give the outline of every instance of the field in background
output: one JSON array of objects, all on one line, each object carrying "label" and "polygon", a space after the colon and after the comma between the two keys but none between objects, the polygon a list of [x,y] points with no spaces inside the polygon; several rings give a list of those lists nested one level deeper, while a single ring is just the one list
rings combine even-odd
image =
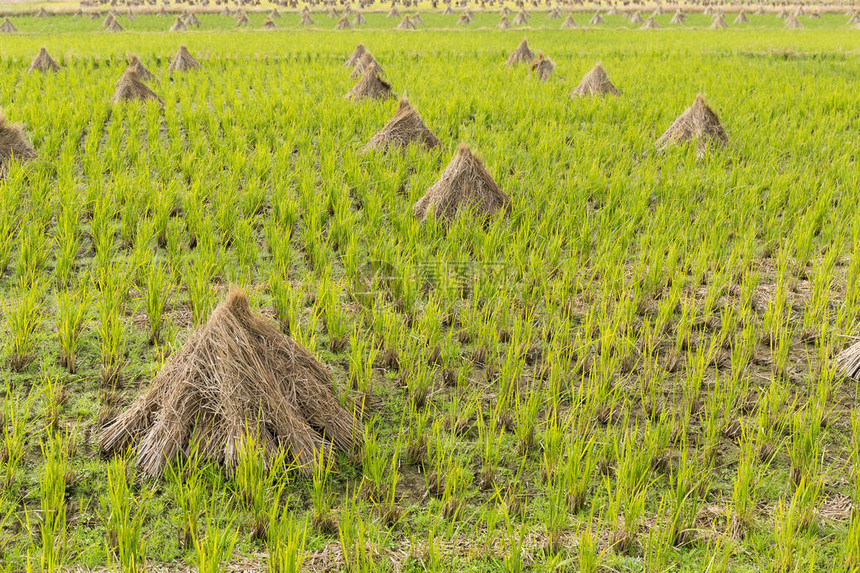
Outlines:
[{"label": "field in background", "polygon": [[[392,31],[398,21],[369,13],[370,31],[235,31],[233,18],[205,15],[199,32],[164,34],[172,17],[118,18],[128,32],[109,34],[90,18],[13,18],[21,34],[0,41],[0,105],[9,121],[23,123],[40,159],[12,170],[0,185],[0,278],[4,453],[0,467],[0,570],[123,564],[133,555],[177,567],[220,559],[253,571],[268,560],[267,529],[302,547],[307,568],[317,570],[585,570],[602,565],[620,571],[850,570],[860,564],[860,418],[856,382],[836,377],[833,359],[860,331],[860,246],[857,89],[860,37],[841,14],[802,19],[807,31],[784,31],[776,16],[751,16],[750,30],[704,30],[711,18],[692,14],[685,30],[633,31],[622,17],[608,17],[607,29],[559,31],[560,22],[535,12],[527,40],[555,61],[556,72],[546,84],[503,64],[525,32],[492,30],[500,16],[478,13],[470,30]],[[180,468],[161,482],[133,483],[133,456],[104,460],[96,448],[100,426],[129,404],[233,284],[246,287],[253,304],[333,368],[337,396],[365,404],[366,451],[309,480],[292,471],[264,474],[250,457],[233,478],[207,466]],[[461,216],[450,227],[413,220],[411,206],[435,181],[461,142],[469,143],[513,202],[512,214],[487,222]],[[354,103],[343,98],[355,82],[343,64],[359,41],[373,53],[398,96],[404,93],[443,143],[442,150],[361,154],[362,145],[395,113],[396,101]],[[656,154],[653,143],[700,91],[719,114],[731,144],[698,161],[692,147]],[[127,54],[137,54],[157,78],[149,84],[165,105],[110,105]],[[570,100],[568,93],[598,61],[622,93],[620,98]],[[170,77],[165,68],[180,44],[187,45],[204,69]],[[64,66],[56,75],[27,74],[27,67],[42,45]],[[429,27],[453,27],[457,17],[421,12]],[[297,521],[271,521],[273,507],[286,508]],[[277,25],[292,29],[299,17],[286,13]],[[320,27],[333,28],[335,19],[314,13]],[[254,29],[266,16],[251,14]]]}]

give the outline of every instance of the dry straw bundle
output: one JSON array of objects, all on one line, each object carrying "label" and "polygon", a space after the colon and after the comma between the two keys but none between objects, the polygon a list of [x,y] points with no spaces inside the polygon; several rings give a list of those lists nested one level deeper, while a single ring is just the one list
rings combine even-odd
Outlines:
[{"label": "dry straw bundle", "polygon": [[105,427],[100,438],[101,451],[107,454],[121,452],[134,443],[137,447],[137,467],[145,476],[160,477],[167,465],[178,456],[188,453],[194,443],[204,459],[223,465],[230,471],[235,467],[245,438],[250,434],[265,447],[270,457],[287,449],[305,473],[310,473],[321,451],[330,452],[333,447],[347,452],[362,446],[361,426],[352,413],[342,407],[333,394],[331,372],[304,348],[282,333],[274,324],[252,312],[243,293],[234,289],[214,311],[206,324],[194,332],[182,348],[168,362],[153,380],[146,394],[140,397],[122,414]]},{"label": "dry straw bundle", "polygon": [[568,14],[568,15],[561,25],[561,29],[568,30],[572,29],[576,29],[579,27],[573,19],[572,15]]},{"label": "dry straw bundle", "polygon": [[344,15],[338,21],[334,27],[339,30],[352,29],[353,25],[348,18],[348,16]]},{"label": "dry straw bundle", "polygon": [[176,71],[180,72],[192,70],[201,68],[201,64],[191,55],[186,46],[182,45],[176,55],[171,62],[168,68],[168,72],[172,72]]},{"label": "dry straw bundle", "polygon": [[594,14],[594,15],[590,20],[590,24],[593,25],[597,25],[604,24],[605,22],[603,18],[599,12]]},{"label": "dry straw bundle", "polygon": [[685,13],[679,8],[674,14],[669,23],[676,24],[683,24],[687,22],[687,17]]},{"label": "dry straw bundle", "polygon": [[540,53],[531,66],[532,72],[535,76],[537,78],[542,81],[547,81],[551,76],[555,68],[553,62],[542,53]]},{"label": "dry straw bundle", "polygon": [[441,146],[441,142],[426,125],[404,95],[400,100],[396,114],[386,125],[371,138],[365,147],[365,151],[372,150],[383,151],[393,147],[401,149],[405,148],[411,143],[417,143],[429,149]]},{"label": "dry straw bundle", "polygon": [[115,92],[111,102],[116,103],[126,101],[139,101],[144,102],[150,100],[154,100],[162,103],[160,98],[147,86],[140,80],[135,70],[129,67],[121,77],[117,84]]},{"label": "dry straw bundle", "polygon": [[415,30],[416,28],[415,24],[412,21],[409,16],[404,16],[403,18],[396,28],[396,29],[401,30]]},{"label": "dry straw bundle", "polygon": [[786,18],[785,28],[792,30],[804,29],[804,25],[799,21],[796,15],[792,14]]},{"label": "dry straw bundle", "polygon": [[529,63],[533,61],[535,57],[533,52],[530,49],[526,38],[524,38],[517,48],[510,55],[506,63],[509,66],[513,66],[522,63]]},{"label": "dry straw bundle", "polygon": [[153,75],[143,64],[137,55],[131,55],[128,61],[128,69],[132,70],[136,73],[139,80],[144,81],[149,81],[155,78]]},{"label": "dry straw bundle", "polygon": [[664,150],[671,144],[690,142],[696,142],[698,155],[702,156],[709,146],[725,146],[729,141],[717,115],[704,101],[702,94],[698,94],[692,106],[679,116],[664,134],[658,140],[656,145],[659,150]]},{"label": "dry straw bundle", "polygon": [[182,32],[187,31],[187,26],[181,16],[177,16],[174,22],[168,31],[173,32]]},{"label": "dry straw bundle", "polygon": [[836,358],[837,373],[843,377],[857,379],[860,372],[860,342],[857,342],[841,352]]},{"label": "dry straw bundle", "polygon": [[384,72],[379,64],[368,50],[365,52],[358,61],[350,75],[351,79],[360,78],[366,74],[370,69],[384,76]]},{"label": "dry straw bundle", "polygon": [[41,47],[39,52],[32,62],[28,69],[29,73],[36,71],[45,73],[50,71],[55,72],[59,71],[60,67],[50,55],[45,47]]},{"label": "dry straw bundle", "polygon": [[660,29],[661,27],[656,21],[653,16],[649,16],[640,29],[647,30]]},{"label": "dry straw bundle", "polygon": [[36,151],[28,139],[21,125],[17,124],[8,124],[4,115],[0,112],[0,176],[5,176],[8,168],[8,163],[11,158],[24,164],[38,157]]},{"label": "dry straw bundle", "polygon": [[383,79],[381,69],[377,66],[369,66],[364,73],[359,81],[346,96],[347,99],[351,99],[357,101],[361,99],[366,99],[383,100],[392,97],[390,84]]},{"label": "dry straw bundle", "polygon": [[600,64],[597,64],[592,70],[585,75],[580,83],[571,93],[571,97],[599,96],[608,95],[620,96],[620,92],[613,84]]},{"label": "dry straw bundle", "polygon": [[511,28],[511,24],[507,17],[506,16],[502,16],[497,26],[498,29],[509,29]]},{"label": "dry straw bundle", "polygon": [[367,51],[363,44],[359,43],[351,54],[348,58],[344,65],[347,67],[354,68],[359,65],[360,61],[364,55]]},{"label": "dry straw bundle", "polygon": [[270,17],[268,17],[264,23],[262,29],[268,31],[273,31],[278,30],[278,26],[275,24],[274,20]]},{"label": "dry straw bundle", "polygon": [[512,200],[496,183],[479,158],[475,156],[467,145],[460,144],[458,151],[441,176],[429,189],[425,195],[413,205],[413,216],[425,221],[431,211],[437,218],[449,222],[462,209],[472,209],[487,216],[491,216],[501,211],[506,212],[510,210]]}]

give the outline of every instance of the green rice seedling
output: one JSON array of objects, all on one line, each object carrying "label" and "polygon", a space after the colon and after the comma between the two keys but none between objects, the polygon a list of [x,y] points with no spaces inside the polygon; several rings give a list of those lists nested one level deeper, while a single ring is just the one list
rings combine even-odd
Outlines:
[{"label": "green rice seedling", "polygon": [[148,507],[152,494],[151,490],[145,490],[138,495],[133,492],[127,460],[117,455],[108,462],[106,493],[102,501],[104,513],[102,517],[107,534],[108,547],[122,571],[134,573],[145,570],[146,551],[142,534]]},{"label": "green rice seedling", "polygon": [[39,480],[40,514],[38,522],[41,544],[40,566],[42,571],[51,573],[62,570],[68,553],[66,508],[65,504],[66,486],[66,475],[68,468],[68,462],[63,445],[61,435],[48,436],[48,443],[42,442],[42,450],[45,461],[43,472]]},{"label": "green rice seedling", "polygon": [[797,535],[799,523],[798,508],[798,498],[801,494],[801,487],[798,487],[788,504],[784,498],[780,499],[774,513],[773,535],[774,547],[774,553],[772,565],[773,570],[779,572],[785,572],[793,570],[796,562],[799,540]]},{"label": "green rice seedling", "polygon": [[453,524],[459,520],[463,507],[467,487],[471,480],[466,468],[458,457],[452,454],[447,456],[442,471],[437,468],[437,475],[444,476],[444,486],[441,497],[442,511],[443,515],[452,524],[451,528],[453,531]]},{"label": "green rice seedling", "polygon": [[78,354],[81,344],[81,336],[88,319],[88,302],[86,283],[82,282],[75,291],[64,290],[57,293],[57,334],[60,346],[60,364],[73,374],[77,371],[77,362]]},{"label": "green rice seedling", "polygon": [[19,218],[15,211],[17,210],[17,206],[11,203],[17,202],[13,197],[13,193],[7,188],[3,188],[3,194],[6,198],[0,206],[0,273],[4,273],[7,269],[15,248],[17,236],[16,231],[19,225]]},{"label": "green rice seedling", "polygon": [[593,453],[595,437],[587,439],[573,434],[565,445],[563,476],[567,489],[567,504],[570,512],[576,513],[584,507],[587,495],[591,485],[592,474],[596,466],[596,459]]},{"label": "green rice seedling", "polygon": [[51,252],[50,241],[43,227],[34,221],[20,229],[18,251],[19,256],[15,274],[15,280],[23,286],[31,287],[41,276]]},{"label": "green rice seedling", "polygon": [[7,489],[12,487],[14,476],[25,453],[27,430],[27,424],[31,411],[32,400],[31,396],[16,402],[12,396],[11,390],[7,385],[3,406],[3,458],[5,469],[5,475],[4,484]]},{"label": "green rice seedling", "polygon": [[49,429],[54,430],[58,427],[60,418],[60,409],[67,396],[62,382],[57,376],[53,376],[49,371],[41,371],[38,390],[43,400],[44,408],[44,415]]},{"label": "green rice seedling", "polygon": [[427,465],[428,457],[428,425],[430,413],[428,410],[417,410],[411,407],[408,411],[409,421],[408,425],[409,431],[406,454],[406,459],[411,465],[416,466],[423,467]]},{"label": "green rice seedling", "polygon": [[75,203],[66,203],[58,218],[54,236],[54,241],[56,245],[56,259],[54,272],[57,284],[61,288],[68,288],[70,284],[80,246],[80,207]]},{"label": "green rice seedling", "polygon": [[523,398],[521,394],[517,394],[516,404],[517,410],[517,420],[515,433],[519,448],[520,453],[524,455],[528,454],[535,446],[535,433],[538,413],[541,405],[541,394],[537,391],[530,391],[527,397]]},{"label": "green rice seedling", "polygon": [[773,358],[772,365],[772,371],[776,377],[785,377],[787,374],[787,368],[791,346],[794,335],[789,329],[787,325],[779,327],[775,337],[775,344],[773,344],[771,349]]},{"label": "green rice seedling", "polygon": [[311,499],[312,509],[312,524],[314,528],[323,533],[329,534],[335,532],[336,526],[331,516],[332,498],[333,494],[329,489],[329,481],[334,465],[334,456],[327,454],[323,448],[315,456],[315,462],[312,477]]},{"label": "green rice seedling", "polygon": [[9,334],[7,341],[7,349],[11,366],[14,371],[21,372],[35,359],[35,352],[42,308],[43,287],[35,283],[28,286],[20,282],[14,291],[15,304],[9,304],[3,303],[3,309],[7,319]]},{"label": "green rice seedling", "polygon": [[796,502],[796,522],[799,530],[808,530],[815,522],[816,518],[815,514],[821,494],[822,482],[820,476],[815,476],[807,482],[805,476],[797,487],[795,492]]},{"label": "green rice seedling", "polygon": [[164,239],[164,246],[167,256],[169,268],[172,276],[177,277],[182,275],[184,270],[184,265],[182,243],[185,234],[184,225],[179,219],[169,219],[165,232]]},{"label": "green rice seedling", "polygon": [[[607,506],[612,523],[612,532],[611,543],[618,553],[627,554],[634,549],[636,541],[636,533],[644,513],[646,496],[649,488],[648,477],[650,466],[649,452],[641,450],[636,442],[636,430],[627,430],[622,438],[621,434],[613,438],[612,445],[616,457],[615,486],[614,491],[609,478],[604,478],[605,486],[611,502]],[[623,524],[617,519],[623,513]]]},{"label": "green rice seedling", "polygon": [[205,492],[204,474],[200,464],[200,458],[198,452],[198,444],[194,442],[189,453],[183,461],[176,460],[167,467],[167,477],[174,490],[174,499],[179,512],[177,519],[179,528],[179,539],[182,546],[188,548],[193,546],[193,540],[199,533],[199,523],[203,512],[205,500],[204,496]]},{"label": "green rice seedling", "polygon": [[481,467],[479,475],[479,487],[483,490],[488,490],[496,487],[496,472],[502,455],[502,451],[500,447],[502,428],[499,428],[494,424],[487,425],[479,405],[479,410],[476,419],[476,425],[478,433],[479,442],[481,446]]},{"label": "green rice seedling", "polygon": [[445,571],[443,557],[437,542],[437,537],[438,533],[437,526],[434,522],[428,529],[427,539],[423,548],[423,562],[427,571],[435,572],[436,571]]},{"label": "green rice seedling", "polygon": [[[205,522],[205,531],[200,531],[198,536],[194,538],[194,549],[191,560],[199,573],[219,573],[224,570],[225,564],[230,560],[238,538],[238,530],[226,514],[224,508],[216,509],[214,499],[207,502],[204,510]],[[227,525],[222,527],[220,524],[226,517]]]},{"label": "green rice seedling", "polygon": [[101,344],[100,349],[102,367],[101,376],[104,385],[115,385],[119,379],[126,359],[126,349],[127,339],[123,318],[127,288],[121,271],[108,270],[99,277],[98,283],[101,296],[99,303],[99,317],[98,332]]},{"label": "green rice seedling", "polygon": [[433,369],[423,361],[406,355],[400,362],[401,373],[400,378],[406,382],[406,388],[411,404],[418,410],[422,409],[427,405],[431,392],[433,384],[434,374]]},{"label": "green rice seedling", "polygon": [[242,443],[238,451],[237,463],[233,477],[236,492],[245,508],[252,514],[252,534],[255,539],[262,540],[266,538],[269,521],[269,512],[271,505],[270,497],[274,488],[274,481],[278,471],[284,468],[284,460],[283,453],[271,460],[267,468],[266,451],[264,445],[260,443],[252,432],[248,430],[244,434]]},{"label": "green rice seedling", "polygon": [[326,331],[329,337],[329,350],[333,352],[339,352],[345,347],[348,340],[347,335],[347,322],[344,317],[340,306],[341,288],[338,284],[330,281],[327,273],[323,273],[318,283],[318,290],[316,302],[316,311],[323,319]]},{"label": "green rice seedling", "polygon": [[289,281],[287,268],[283,266],[274,267],[270,274],[269,285],[273,300],[273,304],[277,318],[283,330],[288,334],[297,331],[302,309],[303,300],[302,293],[297,289],[292,287]]},{"label": "green rice seedling", "polygon": [[256,243],[253,221],[243,218],[236,223],[233,245],[240,267],[240,273],[250,281],[252,271],[257,265],[259,253]]},{"label": "green rice seedling", "polygon": [[397,493],[397,486],[399,481],[400,475],[398,468],[400,453],[400,444],[399,439],[391,455],[391,459],[388,465],[385,480],[379,512],[384,523],[389,527],[394,527],[401,517],[401,510],[399,504],[400,498]]},{"label": "green rice seedling", "polygon": [[556,409],[554,407],[547,419],[541,441],[542,451],[542,474],[545,480],[553,480],[562,457],[564,433],[559,423]]},{"label": "green rice seedling", "polygon": [[668,542],[674,546],[678,546],[687,541],[695,526],[695,520],[702,500],[707,496],[709,485],[708,477],[709,466],[697,466],[697,458],[689,454],[686,439],[681,445],[677,466],[670,475],[671,495],[671,503],[668,508],[669,519],[667,525],[667,530],[672,532],[672,537]]},{"label": "green rice seedling", "polygon": [[349,379],[351,388],[359,390],[369,395],[373,393],[373,366],[379,354],[380,347],[373,337],[364,336],[356,324],[349,340]]},{"label": "green rice seedling", "polygon": [[860,513],[855,508],[851,513],[850,519],[847,530],[841,550],[842,561],[844,566],[849,570],[856,570],[860,565]]},{"label": "green rice seedling", "polygon": [[762,479],[765,469],[759,462],[754,441],[744,433],[740,441],[740,456],[733,487],[732,502],[728,508],[731,513],[726,517],[730,528],[735,535],[743,535],[752,525]]},{"label": "green rice seedling", "polygon": [[205,254],[201,249],[190,261],[185,270],[185,279],[194,325],[200,325],[206,322],[211,311],[214,307],[216,299],[216,293],[212,285],[215,265],[213,260],[215,256],[211,254]]},{"label": "green rice seedling", "polygon": [[361,486],[362,495],[372,503],[378,503],[382,499],[385,489],[384,485],[386,470],[388,463],[388,457],[377,437],[376,420],[372,419],[365,425],[364,438],[364,445],[362,469],[363,474]]},{"label": "green rice seedling", "polygon": [[92,245],[95,252],[94,266],[93,270],[96,276],[106,273],[114,257],[115,225],[116,207],[110,195],[99,196],[94,205],[91,226],[91,233]]},{"label": "green rice seedling", "polygon": [[317,324],[320,316],[315,309],[307,316],[305,324],[298,321],[290,329],[293,337],[299,344],[303,346],[312,354],[316,354],[317,350]]},{"label": "green rice seedling", "polygon": [[[528,525],[525,521],[520,522],[518,526],[507,505],[502,503],[505,526],[506,533],[504,537],[504,552],[503,559],[504,569],[506,573],[520,573],[526,569],[526,567],[523,556],[523,551],[526,541],[526,537],[528,530]],[[497,499],[501,502],[501,494],[497,489],[496,494]]]},{"label": "green rice seedling", "polygon": [[702,439],[701,454],[704,461],[711,463],[715,460],[720,440],[721,431],[725,424],[725,406],[724,399],[725,393],[723,389],[720,376],[716,376],[715,383],[710,395],[707,400],[703,411],[700,417],[700,423],[702,427]]},{"label": "green rice seedling", "polygon": [[722,536],[716,535],[708,541],[706,560],[705,558],[706,567],[704,571],[707,573],[726,573],[730,571],[729,561],[732,555],[732,548]]},{"label": "green rice seedling", "polygon": [[544,496],[546,500],[546,510],[542,520],[546,528],[548,540],[546,549],[553,554],[558,552],[561,546],[561,533],[568,523],[568,495],[567,484],[561,475],[548,477],[544,491]]},{"label": "green rice seedling", "polygon": [[821,460],[821,441],[823,412],[821,406],[809,401],[802,411],[794,415],[792,422],[792,432],[788,447],[791,464],[790,476],[793,483],[798,486],[804,478],[807,482],[817,482]]},{"label": "green rice seedling", "polygon": [[486,553],[494,551],[497,541],[500,537],[498,532],[500,520],[503,516],[497,503],[488,503],[483,506],[480,511],[480,519],[479,523],[483,526],[485,532],[483,538],[482,550]]},{"label": "green rice seedling", "polygon": [[851,496],[854,507],[860,508],[860,412],[856,411],[851,414],[851,437],[850,442],[851,452],[850,456],[851,470]]},{"label": "green rice seedling", "polygon": [[600,569],[606,552],[608,548],[598,552],[598,545],[597,536],[595,532],[600,530],[600,522],[595,526],[593,516],[580,528],[577,536],[578,542],[578,549],[577,562],[579,569],[582,573],[594,573]]},{"label": "green rice seedling", "polygon": [[330,263],[330,249],[326,238],[321,229],[315,229],[308,227],[304,235],[305,245],[305,253],[308,259],[309,267],[316,273],[322,273],[327,269]]},{"label": "green rice seedling", "polygon": [[305,546],[308,524],[306,520],[299,521],[294,512],[285,503],[282,509],[279,502],[283,491],[283,485],[278,494],[274,498],[270,512],[270,517],[266,547],[268,562],[268,570],[272,573],[295,573],[301,571],[304,560]]},{"label": "green rice seedling", "polygon": [[160,342],[164,320],[164,316],[170,289],[170,280],[168,274],[162,265],[152,260],[145,275],[143,290],[143,305],[148,321],[148,337],[150,344],[156,344]]},{"label": "green rice seedling", "polygon": [[341,513],[338,525],[338,536],[345,564],[345,570],[352,572],[365,572],[375,570],[373,548],[370,542],[370,533],[368,525],[363,518],[359,501],[356,493],[347,491],[345,500],[341,506]]},{"label": "green rice seedling", "polygon": [[[678,533],[674,528],[672,519],[655,525],[649,529],[644,546],[644,571],[659,573],[670,569],[672,565],[677,562],[677,555],[674,549],[674,540],[678,537]],[[670,510],[673,502],[669,500],[667,495],[661,498],[656,513],[658,518],[665,516]]]}]

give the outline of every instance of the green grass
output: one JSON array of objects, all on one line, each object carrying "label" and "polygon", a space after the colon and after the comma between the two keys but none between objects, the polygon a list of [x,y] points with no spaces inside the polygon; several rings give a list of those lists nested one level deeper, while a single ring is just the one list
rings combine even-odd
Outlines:
[{"label": "green grass", "polygon": [[[396,22],[371,13],[369,31],[233,31],[231,19],[202,15],[201,32],[166,34],[171,18],[141,15],[121,34],[102,33],[99,20],[14,18],[22,34],[0,44],[0,104],[9,120],[23,123],[41,156],[0,182],[0,218],[10,259],[0,279],[4,450],[0,499],[0,564],[11,571],[58,562],[92,568],[146,559],[216,570],[228,553],[235,562],[274,552],[285,570],[312,552],[342,552],[354,570],[389,569],[394,558],[408,571],[461,569],[468,571],[610,567],[617,571],[702,570],[838,570],[859,565],[858,515],[846,508],[858,488],[857,385],[834,376],[833,357],[858,333],[860,226],[852,211],[858,200],[857,31],[846,29],[842,14],[803,19],[808,30],[785,32],[776,16],[753,17],[748,30],[705,31],[708,17],[691,15],[685,30],[630,31],[619,16],[599,30],[559,32],[560,21],[534,15],[527,39],[556,63],[556,73],[546,84],[503,64],[524,33],[491,30],[499,15],[478,13],[471,30],[393,31]],[[334,370],[337,394],[366,402],[367,451],[309,479],[289,469],[267,475],[249,458],[237,478],[188,460],[162,481],[134,483],[132,459],[101,460],[97,445],[100,425],[130,403],[232,283],[247,287],[253,306],[273,317]],[[511,215],[487,223],[460,216],[450,227],[413,220],[411,206],[437,178],[461,142],[469,143],[514,202]],[[443,144],[442,150],[362,155],[359,150],[395,111],[396,101],[354,103],[343,98],[353,84],[343,63],[358,41],[372,50],[398,95],[404,92]],[[732,143],[701,160],[686,146],[655,154],[653,143],[701,91],[720,116]],[[166,107],[109,104],[129,53],[137,53],[158,78],[151,85]],[[567,94],[598,60],[624,95],[618,98],[571,100]],[[203,71],[169,77],[165,68],[181,42],[203,63]],[[57,75],[29,75],[26,66],[43,44],[64,67]],[[429,28],[450,26],[456,18],[423,11]],[[165,315],[156,329],[145,310],[161,308]],[[291,29],[298,17],[287,14],[278,25]],[[315,14],[320,26],[332,28],[335,20]]]}]

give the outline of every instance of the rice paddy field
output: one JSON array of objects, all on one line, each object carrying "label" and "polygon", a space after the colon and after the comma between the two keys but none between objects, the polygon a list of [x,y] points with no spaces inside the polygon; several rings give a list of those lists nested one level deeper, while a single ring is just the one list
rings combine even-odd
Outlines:
[{"label": "rice paddy field", "polygon": [[[199,31],[167,33],[175,15],[118,16],[124,32],[102,32],[102,18],[12,16],[18,34],[0,36],[0,104],[8,122],[21,124],[39,157],[27,163],[9,160],[0,187],[0,392],[3,401],[0,473],[0,571],[775,571],[856,571],[860,565],[860,439],[859,383],[839,371],[835,357],[860,336],[860,166],[860,35],[842,12],[799,18],[805,29],[788,31],[776,15],[749,16],[750,23],[711,31],[711,16],[691,13],[685,25],[671,25],[672,11],[655,17],[662,30],[639,30],[620,15],[590,27],[591,12],[572,14],[580,29],[560,30],[561,21],[534,10],[529,26],[495,30],[501,14],[476,11],[470,27],[427,7],[418,31],[396,31],[397,20],[366,10],[367,26],[339,32],[326,12],[311,12],[317,26],[300,29],[298,12],[283,12],[276,31],[260,31],[268,12],[249,13],[250,27],[238,31],[233,17],[202,13]],[[269,457],[249,433],[230,472],[187,447],[157,479],[137,472],[136,444],[113,456],[98,447],[102,428],[131,405],[233,287],[244,289],[251,307],[333,372],[332,394],[355,418],[364,446],[333,456],[319,455],[311,471],[299,471],[289,453]],[[511,200],[509,210],[487,217],[467,208],[451,220],[414,218],[413,207],[441,175],[465,143]],[[700,153],[692,143],[657,151],[654,143],[700,93],[718,115],[729,141]],[[364,152],[364,145],[394,114],[404,94],[442,146]],[[344,98],[358,81],[344,64],[359,42],[374,55],[395,97],[381,101]],[[156,76],[146,83],[162,101],[111,103],[132,53]],[[524,38],[556,65],[545,83],[505,60]],[[622,95],[572,98],[569,93],[598,62]],[[27,73],[30,62],[44,45],[62,69],[55,73]],[[184,44],[202,69],[170,74],[166,68]]]}]

